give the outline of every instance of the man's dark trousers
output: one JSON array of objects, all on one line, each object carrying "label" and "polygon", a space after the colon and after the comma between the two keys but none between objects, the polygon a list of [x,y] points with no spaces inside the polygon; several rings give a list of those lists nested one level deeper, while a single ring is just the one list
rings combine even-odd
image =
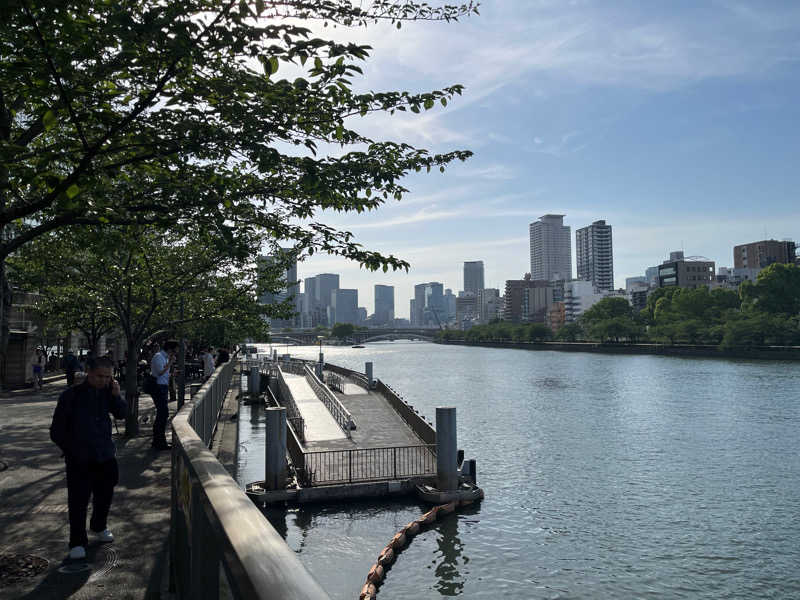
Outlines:
[{"label": "man's dark trousers", "polygon": [[89,529],[96,532],[103,532],[107,527],[107,519],[113,496],[113,490],[119,479],[119,473],[116,458],[103,462],[84,462],[71,459],[67,459],[66,466],[70,528],[70,548],[77,546],[86,546],[88,542],[86,527],[86,521],[88,502],[91,493],[93,506]]},{"label": "man's dark trousers", "polygon": [[162,446],[167,444],[166,439],[165,432],[168,416],[168,385],[164,384],[159,384],[155,386],[153,398],[156,410],[156,416],[153,425],[153,446]]}]

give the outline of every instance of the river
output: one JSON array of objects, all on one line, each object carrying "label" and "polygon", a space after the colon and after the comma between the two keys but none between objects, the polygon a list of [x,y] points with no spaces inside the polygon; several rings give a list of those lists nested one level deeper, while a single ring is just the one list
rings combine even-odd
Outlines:
[{"label": "river", "polygon": [[[419,535],[392,566],[378,595],[382,600],[462,598],[800,598],[800,363],[792,363],[492,349],[398,341],[370,344],[363,349],[323,347],[327,361],[363,372],[365,361],[373,361],[376,374],[433,421],[436,406],[457,406],[459,447],[477,461],[478,480],[487,498]],[[355,599],[380,550],[398,529],[428,509],[411,498],[402,502],[368,502],[267,511],[270,519],[307,568],[335,600]],[[239,483],[263,479],[263,408],[240,407]],[[292,355],[316,359],[318,347],[287,347]]]}]

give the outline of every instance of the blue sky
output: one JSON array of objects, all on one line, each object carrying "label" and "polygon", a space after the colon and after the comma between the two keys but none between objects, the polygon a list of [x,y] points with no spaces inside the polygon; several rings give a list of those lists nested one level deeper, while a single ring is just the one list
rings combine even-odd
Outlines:
[{"label": "blue sky", "polygon": [[763,239],[800,238],[800,169],[796,164],[800,155],[800,2],[632,2],[529,0],[482,1],[480,15],[457,23],[420,23],[337,31],[336,35],[371,44],[374,49],[357,87],[374,90],[393,89],[424,91],[456,83],[465,84],[465,94],[447,106],[419,115],[357,117],[350,126],[378,139],[403,141],[438,152],[461,148],[473,150],[475,157],[440,174],[416,175],[404,181],[412,193],[369,214],[320,214],[319,219],[352,232],[368,248],[400,256],[413,264],[409,273],[369,273],[342,259],[317,255],[298,266],[301,279],[323,272],[341,273],[341,287],[359,289],[359,304],[373,310],[373,284],[395,285],[396,316],[407,317],[415,282],[440,281],[455,291],[462,287],[462,263],[466,260],[484,260],[487,287],[499,287],[529,271],[528,224],[546,213],[566,214],[565,221],[574,230],[602,218],[613,226],[615,284],[623,287],[625,277],[640,275],[677,249],[711,258],[720,266],[732,266],[732,245]]}]

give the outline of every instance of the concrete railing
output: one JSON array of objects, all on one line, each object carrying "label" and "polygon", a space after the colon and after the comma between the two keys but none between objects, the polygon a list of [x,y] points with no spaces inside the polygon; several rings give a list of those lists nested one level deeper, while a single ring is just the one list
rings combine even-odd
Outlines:
[{"label": "concrete railing", "polygon": [[207,447],[215,425],[210,419],[217,416],[229,390],[236,358],[218,369],[212,377],[177,414],[172,420],[173,440],[171,488],[172,492],[172,509],[170,538],[171,568],[171,583],[179,599],[216,600],[222,597],[240,600],[266,600],[280,598],[295,600],[329,600],[328,596],[303,566],[297,557]]},{"label": "concrete railing", "polygon": [[306,379],[318,398],[326,407],[337,423],[345,433],[349,439],[351,436],[350,430],[357,428],[351,414],[341,403],[337,397],[319,380],[313,370],[307,364],[304,370]]}]

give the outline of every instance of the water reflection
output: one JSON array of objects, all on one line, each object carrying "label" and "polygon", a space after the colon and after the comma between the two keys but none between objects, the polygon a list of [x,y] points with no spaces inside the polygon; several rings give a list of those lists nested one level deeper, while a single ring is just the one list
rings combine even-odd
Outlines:
[{"label": "water reflection", "polygon": [[[437,530],[437,537],[436,541],[441,559],[435,569],[437,581],[434,587],[442,596],[457,596],[463,592],[464,584],[464,579],[459,570],[459,560],[462,556],[463,550],[463,545],[458,533],[458,526],[459,520],[457,514],[452,514],[444,518]],[[468,559],[465,555],[461,561],[465,565]]]}]

